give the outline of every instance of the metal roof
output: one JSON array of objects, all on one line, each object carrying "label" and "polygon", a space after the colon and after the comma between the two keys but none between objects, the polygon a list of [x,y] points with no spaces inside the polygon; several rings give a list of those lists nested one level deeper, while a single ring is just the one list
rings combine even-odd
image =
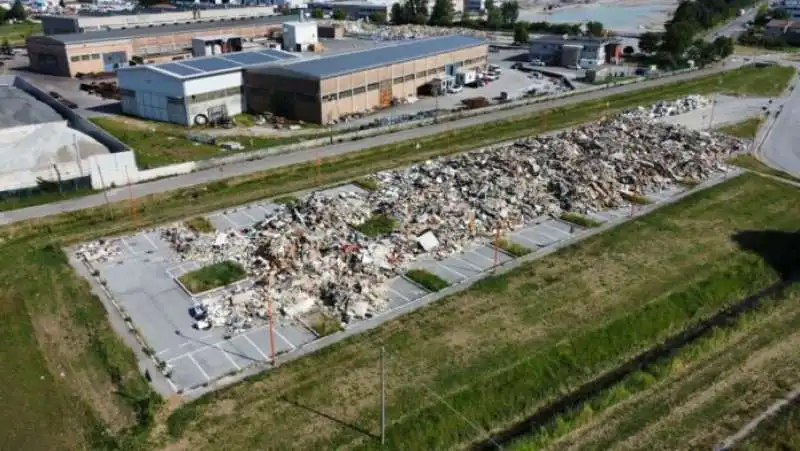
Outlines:
[{"label": "metal roof", "polygon": [[295,20],[295,15],[290,16],[277,16],[237,19],[220,20],[178,24],[169,24],[128,28],[80,33],[59,34],[47,36],[47,38],[66,44],[73,44],[97,42],[142,37],[148,37],[180,33],[209,31],[236,26],[280,24],[288,20]]},{"label": "metal roof", "polygon": [[395,44],[382,46],[369,49],[326,56],[319,58],[289,63],[281,66],[281,70],[306,78],[316,79],[320,80],[359,71],[403,62],[485,44],[485,40],[459,35],[451,35],[404,41]]},{"label": "metal roof", "polygon": [[297,55],[277,49],[265,49],[256,51],[241,52],[182,60],[165,63],[117,69],[120,71],[144,68],[154,70],[179,79],[186,79],[218,74],[254,66],[278,62],[298,57]]}]

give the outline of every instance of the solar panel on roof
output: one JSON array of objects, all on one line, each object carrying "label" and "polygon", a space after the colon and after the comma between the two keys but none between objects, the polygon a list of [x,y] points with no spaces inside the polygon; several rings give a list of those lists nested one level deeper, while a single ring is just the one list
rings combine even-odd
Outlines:
[{"label": "solar panel on roof", "polygon": [[297,56],[295,55],[270,49],[266,49],[264,50],[256,52],[262,54],[278,59],[285,59],[294,58]]},{"label": "solar panel on roof", "polygon": [[241,67],[239,64],[219,58],[203,58],[205,59],[188,60],[182,63],[183,64],[207,72],[230,69]]},{"label": "solar panel on roof", "polygon": [[243,65],[250,65],[266,63],[275,60],[275,58],[271,56],[258,53],[259,52],[249,52],[245,53],[236,53],[226,54],[223,58],[234,61]]},{"label": "solar panel on roof", "polygon": [[156,66],[159,68],[177,75],[181,76],[185,76],[197,74],[203,71],[193,68],[174,63],[167,63]]}]

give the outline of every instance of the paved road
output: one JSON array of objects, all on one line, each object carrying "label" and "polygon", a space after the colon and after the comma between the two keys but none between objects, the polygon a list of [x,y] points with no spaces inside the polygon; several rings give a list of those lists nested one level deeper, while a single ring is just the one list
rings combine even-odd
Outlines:
[{"label": "paved road", "polygon": [[[783,109],[777,117],[773,117],[762,128],[765,136],[759,137],[764,141],[759,151],[760,157],[766,164],[794,175],[800,175],[800,147],[795,147],[800,140],[800,89],[793,89],[786,98],[773,101],[777,105],[783,103]],[[798,78],[796,77],[791,83],[796,86]]]},{"label": "paved road", "polygon": [[[724,67],[716,67],[609,89],[591,92],[503,111],[495,112],[455,121],[419,128],[415,128],[365,139],[298,151],[266,158],[261,160],[244,162],[225,166],[223,171],[216,168],[135,185],[128,187],[109,190],[107,194],[112,202],[128,199],[131,194],[135,198],[201,184],[303,162],[350,153],[394,141],[411,140],[442,132],[486,123],[519,115],[606,97],[612,95],[653,87],[730,70],[743,64],[737,61]],[[5,224],[103,205],[105,201],[104,195],[100,193],[61,202],[42,205],[0,213],[0,224]]]},{"label": "paved road", "polygon": [[754,20],[760,5],[756,5],[756,6],[746,11],[744,15],[736,18],[711,33],[708,33],[705,38],[708,41],[712,41],[718,37],[722,36],[727,37],[731,37],[735,39],[745,30],[746,22]]}]

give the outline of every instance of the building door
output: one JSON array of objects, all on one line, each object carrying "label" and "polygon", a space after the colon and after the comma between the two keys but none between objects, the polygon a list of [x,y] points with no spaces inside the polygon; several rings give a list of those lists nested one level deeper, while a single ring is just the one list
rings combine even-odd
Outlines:
[{"label": "building door", "polygon": [[392,94],[392,80],[387,80],[380,83],[379,100],[379,105],[382,107],[387,107],[391,105],[393,95]]},{"label": "building door", "polygon": [[452,76],[455,75],[455,66],[452,64],[447,64],[449,65],[445,65],[445,69],[446,75]]}]

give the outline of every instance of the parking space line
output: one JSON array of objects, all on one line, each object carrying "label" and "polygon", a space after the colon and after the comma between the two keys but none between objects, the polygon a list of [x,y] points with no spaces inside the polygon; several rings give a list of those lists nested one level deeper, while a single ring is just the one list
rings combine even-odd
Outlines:
[{"label": "parking space line", "polygon": [[187,341],[178,346],[179,348],[183,347],[192,343],[192,341]]},{"label": "parking space line", "polygon": [[125,237],[122,237],[121,240],[122,242],[132,255],[132,256],[136,256],[137,254],[133,249],[130,244],[126,241]]},{"label": "parking space line", "polygon": [[567,237],[571,236],[571,234],[565,231],[561,230],[546,223],[543,223],[539,226],[543,226],[549,229],[558,233],[559,234],[566,235]]},{"label": "parking space line", "polygon": [[476,255],[493,264],[495,262],[482,254],[478,253],[474,248],[467,252]]},{"label": "parking space line", "polygon": [[532,240],[526,237],[523,233],[519,232],[517,234],[513,234],[509,236],[512,238],[518,238],[535,246],[535,247],[539,247],[539,244]]},{"label": "parking space line", "polygon": [[166,348],[166,349],[160,351],[156,353],[156,355],[160,355],[170,350],[170,348]]},{"label": "parking space line", "polygon": [[265,207],[265,206],[258,204],[256,206],[264,211],[266,215],[269,215],[274,213],[274,210],[270,210]]},{"label": "parking space line", "polygon": [[551,241],[545,246],[548,246],[558,242],[562,240],[557,237],[555,237],[548,233],[540,229],[537,229],[533,232],[542,235],[547,241]]},{"label": "parking space line", "polygon": [[209,382],[211,379],[194,358],[191,352],[188,355],[189,359],[193,362],[198,369]]},{"label": "parking space line", "polygon": [[391,287],[389,287],[389,291],[393,292],[395,294],[400,297],[407,302],[410,302],[410,299],[404,295],[393,288]]},{"label": "parking space line", "polygon": [[239,336],[241,336],[249,342],[265,360],[266,361],[271,361],[271,360],[254,342],[248,337],[246,333]]},{"label": "parking space line", "polygon": [[449,267],[445,262],[441,262],[438,266],[454,274],[463,279],[467,279],[467,276]]},{"label": "parking space line", "polygon": [[484,269],[479,267],[476,265],[461,257],[462,254],[456,254],[452,257],[454,257],[472,268],[480,273],[484,271]]},{"label": "parking space line", "polygon": [[174,392],[178,392],[178,387],[174,384],[170,378],[165,378],[168,383]]},{"label": "parking space line", "polygon": [[223,349],[218,345],[217,344],[216,349],[217,349],[224,354],[231,364],[235,367],[237,371],[242,369],[241,368],[233,359],[232,359],[227,351]]},{"label": "parking space line", "polygon": [[294,345],[279,332],[277,328],[273,328],[274,333],[280,338],[288,345],[290,346],[292,351],[296,350],[296,346]]},{"label": "parking space line", "polygon": [[155,244],[146,233],[142,234],[142,235],[146,240],[153,248],[155,251],[159,250],[157,246]]},{"label": "parking space line", "polygon": [[244,209],[240,212],[252,220],[257,222],[258,220],[247,212],[248,209]]},{"label": "parking space line", "polygon": [[230,218],[229,218],[227,214],[223,214],[222,217],[234,227],[234,229],[238,229],[240,226]]}]

